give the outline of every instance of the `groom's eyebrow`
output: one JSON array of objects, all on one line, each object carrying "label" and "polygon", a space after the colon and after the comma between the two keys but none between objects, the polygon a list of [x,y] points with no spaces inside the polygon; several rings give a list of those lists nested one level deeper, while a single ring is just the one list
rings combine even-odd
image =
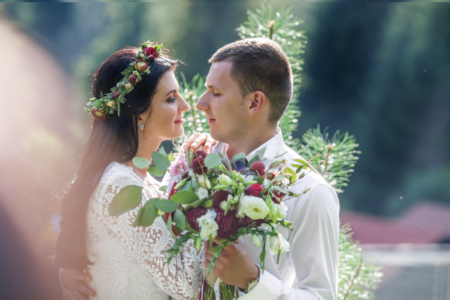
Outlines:
[{"label": "groom's eyebrow", "polygon": [[167,96],[172,93],[175,93],[176,91],[176,89],[170,91],[165,95]]}]

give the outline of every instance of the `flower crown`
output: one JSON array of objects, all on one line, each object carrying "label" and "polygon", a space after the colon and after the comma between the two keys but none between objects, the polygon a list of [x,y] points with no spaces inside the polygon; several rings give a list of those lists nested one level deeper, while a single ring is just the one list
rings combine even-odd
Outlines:
[{"label": "flower crown", "polygon": [[117,109],[117,113],[120,117],[120,104],[125,102],[125,95],[131,92],[136,84],[142,80],[142,76],[150,73],[149,64],[161,55],[162,45],[154,44],[149,41],[142,43],[137,55],[136,60],[130,64],[130,67],[123,71],[124,78],[117,83],[116,87],[112,88],[110,93],[105,95],[100,91],[100,99],[90,98],[90,101],[85,108],[86,113],[91,113],[96,120],[104,120],[107,114],[113,114]]}]

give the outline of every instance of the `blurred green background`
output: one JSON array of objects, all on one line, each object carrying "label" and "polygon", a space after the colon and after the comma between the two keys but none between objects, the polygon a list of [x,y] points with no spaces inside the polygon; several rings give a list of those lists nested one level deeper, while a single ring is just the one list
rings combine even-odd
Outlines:
[{"label": "blurred green background", "polygon": [[[292,13],[305,21],[300,28],[306,31],[307,39],[303,69],[303,82],[299,101],[302,114],[295,137],[300,137],[309,128],[319,124],[332,133],[339,129],[354,135],[362,153],[347,188],[340,198],[343,209],[393,217],[417,201],[426,200],[450,203],[450,83],[450,5],[445,3],[284,3],[293,7]],[[147,39],[161,42],[172,51],[171,55],[187,63],[178,69],[185,74],[188,81],[196,74],[206,75],[209,68],[207,60],[218,48],[239,38],[235,29],[247,19],[246,11],[261,7],[259,2],[203,2],[168,1],[161,3],[0,3],[0,26],[11,26],[26,35],[51,54],[69,79],[71,88],[64,97],[58,99],[69,111],[71,128],[59,138],[72,150],[67,152],[65,169],[55,192],[70,180],[88,135],[89,117],[83,115],[83,107],[90,95],[89,79],[101,62],[115,51],[128,45],[135,46]],[[55,132],[69,125],[61,123],[52,125]],[[271,3],[274,10],[281,9],[283,4]],[[2,65],[4,69],[16,70],[14,65]],[[9,44],[8,40],[2,39],[2,49]],[[42,105],[54,106],[50,101]]]}]

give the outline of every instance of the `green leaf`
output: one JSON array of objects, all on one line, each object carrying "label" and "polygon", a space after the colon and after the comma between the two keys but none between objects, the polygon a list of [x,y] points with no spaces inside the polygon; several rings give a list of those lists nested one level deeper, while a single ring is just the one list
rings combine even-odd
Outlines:
[{"label": "green leaf", "polygon": [[261,160],[263,157],[265,153],[266,149],[267,146],[264,147],[260,149],[256,152],[254,157],[250,160],[249,165],[255,161],[261,161]]},{"label": "green leaf", "polygon": [[140,169],[146,169],[150,165],[150,161],[147,159],[146,158],[134,157],[132,161],[135,166]]},{"label": "green leaf", "polygon": [[264,180],[264,178],[260,176],[255,176],[253,180],[257,182],[259,184],[263,184]]},{"label": "green leaf", "polygon": [[151,226],[158,215],[158,212],[154,204],[160,198],[153,198],[148,200],[144,206],[145,209],[142,215],[141,220],[140,226],[146,227]]},{"label": "green leaf", "polygon": [[170,197],[170,200],[180,204],[190,204],[194,202],[199,199],[197,195],[194,192],[190,191],[183,191],[175,194]]},{"label": "green leaf", "polygon": [[192,182],[190,181],[186,182],[178,191],[179,192],[185,191],[189,191],[191,190]]},{"label": "green leaf", "polygon": [[108,211],[111,216],[118,216],[124,213],[137,207],[141,203],[142,199],[142,187],[133,185],[131,186],[127,186],[121,189],[118,194],[115,195],[109,207]]},{"label": "green leaf", "polygon": [[147,169],[147,172],[154,176],[158,177],[162,177],[164,174],[166,172],[160,169],[156,166],[152,166]]},{"label": "green leaf", "polygon": [[194,208],[198,207],[208,200],[209,199],[205,198],[201,200],[198,200],[190,204],[185,207],[185,211],[187,211],[189,208],[194,207]]},{"label": "green leaf", "polygon": [[209,168],[213,168],[219,166],[221,164],[221,160],[219,156],[215,154],[210,154],[208,155],[207,155],[204,161],[205,165]]},{"label": "green leaf", "polygon": [[292,178],[290,182],[292,183],[296,181],[297,180],[297,176],[295,172],[291,169],[287,167],[283,170],[282,174],[289,174],[293,177]]},{"label": "green leaf", "polygon": [[141,226],[141,218],[145,209],[145,207],[141,207],[138,212],[137,216],[132,226],[135,227]]},{"label": "green leaf", "polygon": [[158,189],[161,191],[162,191],[166,192],[167,190],[167,186],[163,186]]},{"label": "green leaf", "polygon": [[235,162],[239,160],[245,160],[245,153],[240,153],[236,155],[235,155],[232,160],[234,162]]},{"label": "green leaf", "polygon": [[152,154],[152,158],[153,162],[160,170],[164,171],[168,170],[167,169],[170,165],[170,163],[166,155],[164,155],[158,152],[153,152]]},{"label": "green leaf", "polygon": [[170,213],[178,209],[178,204],[170,200],[159,200],[154,203],[155,207],[164,212]]},{"label": "green leaf", "polygon": [[164,156],[168,156],[167,155],[163,146],[162,145],[158,152],[164,155]]},{"label": "green leaf", "polygon": [[309,163],[307,161],[300,159],[297,159],[293,160],[305,166],[308,166],[309,168]]},{"label": "green leaf", "polygon": [[176,238],[176,237],[173,232],[172,223],[172,217],[170,213],[166,226],[167,224],[167,228],[170,233],[172,236],[172,237]]},{"label": "green leaf", "polygon": [[174,222],[176,223],[176,227],[182,231],[186,230],[185,229],[186,218],[184,214],[179,210],[176,210],[175,214],[174,215]]}]

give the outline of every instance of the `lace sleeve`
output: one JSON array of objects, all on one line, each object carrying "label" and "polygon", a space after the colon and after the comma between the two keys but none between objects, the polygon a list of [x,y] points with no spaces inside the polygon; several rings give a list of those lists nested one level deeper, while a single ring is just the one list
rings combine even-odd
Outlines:
[{"label": "lace sleeve", "polygon": [[183,250],[176,256],[174,256],[170,264],[167,264],[167,257],[166,250],[170,249],[175,241],[168,231],[164,222],[159,216],[150,227],[131,227],[134,221],[138,210],[149,199],[145,194],[139,207],[127,213],[117,217],[113,217],[109,215],[108,210],[109,205],[114,197],[124,186],[132,184],[142,186],[143,182],[134,178],[134,184],[132,176],[127,180],[122,173],[121,176],[110,180],[106,183],[103,189],[104,192],[99,194],[98,200],[101,201],[101,215],[98,216],[106,228],[108,228],[108,234],[113,235],[121,241],[132,254],[135,260],[141,265],[164,292],[176,299],[198,299],[202,275],[202,270],[200,267],[202,262],[201,257],[192,242],[187,243]]}]

